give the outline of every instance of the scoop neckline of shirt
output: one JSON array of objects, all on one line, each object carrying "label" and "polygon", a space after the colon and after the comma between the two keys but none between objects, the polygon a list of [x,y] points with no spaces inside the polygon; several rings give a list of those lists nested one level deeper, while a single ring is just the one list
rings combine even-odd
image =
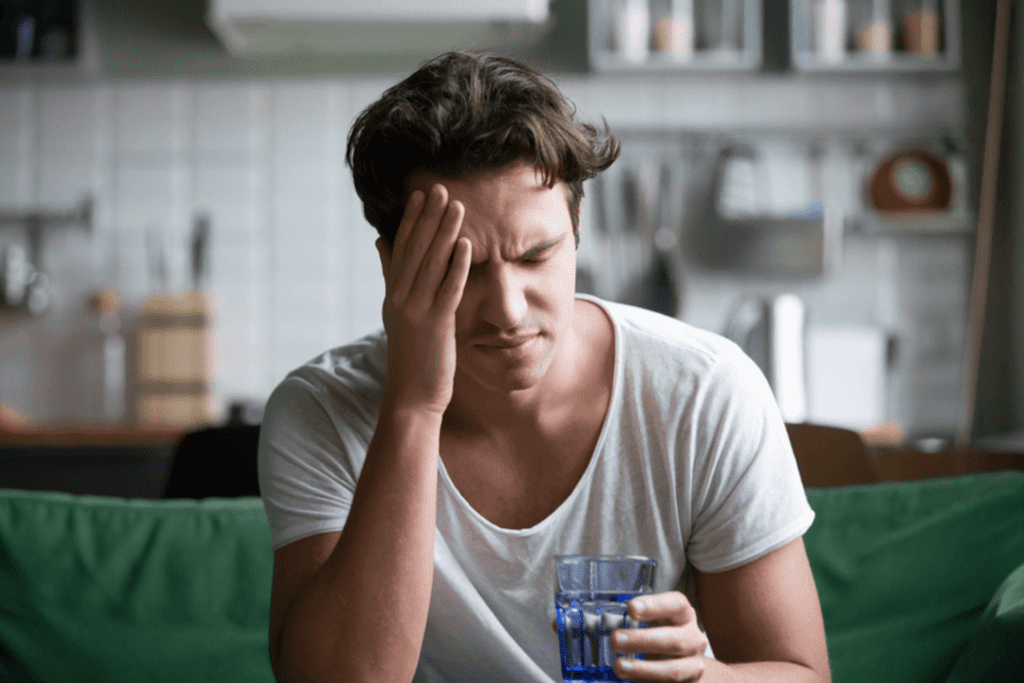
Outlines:
[{"label": "scoop neckline of shirt", "polygon": [[488,529],[505,535],[523,537],[532,535],[543,531],[545,527],[555,523],[556,519],[564,516],[582,490],[593,477],[603,450],[613,413],[612,407],[618,402],[622,389],[621,373],[622,369],[621,356],[621,328],[619,318],[603,300],[591,295],[577,293],[575,298],[591,302],[600,307],[612,322],[613,332],[614,360],[612,393],[609,404],[596,445],[585,470],[566,499],[547,516],[532,526],[521,529],[512,529],[496,525],[478,512],[462,495],[451,479],[441,457],[438,458],[438,466],[439,476],[457,504],[479,523]]}]

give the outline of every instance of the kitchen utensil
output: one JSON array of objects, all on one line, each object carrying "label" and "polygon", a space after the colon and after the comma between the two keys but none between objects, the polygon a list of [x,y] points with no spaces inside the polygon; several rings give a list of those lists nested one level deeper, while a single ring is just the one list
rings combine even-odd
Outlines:
[{"label": "kitchen utensil", "polygon": [[157,227],[150,227],[146,232],[146,245],[148,261],[149,292],[166,292],[168,287],[168,269],[163,234]]},{"label": "kitchen utensil", "polygon": [[208,252],[210,232],[210,222],[208,217],[204,215],[197,215],[194,221],[191,242],[191,272],[194,291],[203,291],[208,273]]},{"label": "kitchen utensil", "polygon": [[887,340],[883,331],[874,327],[847,325],[814,325],[807,328],[808,421],[858,430],[885,422],[886,370],[886,356]]},{"label": "kitchen utensil", "polygon": [[103,394],[103,416],[108,423],[118,423],[124,419],[126,406],[126,342],[120,328],[121,296],[113,286],[96,291],[89,299],[89,307],[97,316],[98,327],[103,335],[102,352]]},{"label": "kitchen utensil", "polygon": [[804,422],[807,417],[807,388],[804,367],[804,355],[805,351],[804,330],[806,313],[802,300],[792,293],[768,298],[749,298],[742,301],[734,310],[724,335],[740,345],[761,369],[771,386],[783,417],[788,422]]},{"label": "kitchen utensil", "polygon": [[[736,272],[794,276],[814,276],[822,274],[824,267],[824,212],[820,202],[795,210],[798,194],[792,187],[785,193],[779,192],[781,180],[769,187],[763,182],[768,173],[757,174],[754,165],[740,163],[749,155],[746,151],[727,148],[720,151],[711,191],[707,195],[697,254],[702,261],[713,268]],[[783,154],[776,165],[781,168],[787,165]],[[757,208],[757,214],[748,213],[754,204]],[[754,187],[752,203],[749,189],[751,183]],[[745,168],[749,169],[741,174],[734,171]],[[757,175],[752,183],[746,179]],[[792,195],[781,199],[780,194]]]},{"label": "kitchen utensil", "polygon": [[649,273],[648,288],[650,295],[649,309],[674,317],[678,312],[678,298],[671,256],[676,240],[676,230],[672,207],[672,182],[671,169],[667,162],[663,162],[660,169],[656,201],[655,231],[652,242],[652,265]]},{"label": "kitchen utensil", "polygon": [[643,209],[642,205],[643,199],[638,174],[632,167],[623,168],[621,176],[622,210],[623,222],[622,229],[627,232],[640,232]]},{"label": "kitchen utensil", "polygon": [[597,233],[602,236],[607,235],[608,231],[608,214],[605,179],[604,174],[598,174],[592,181],[593,202],[595,209],[594,213]]}]

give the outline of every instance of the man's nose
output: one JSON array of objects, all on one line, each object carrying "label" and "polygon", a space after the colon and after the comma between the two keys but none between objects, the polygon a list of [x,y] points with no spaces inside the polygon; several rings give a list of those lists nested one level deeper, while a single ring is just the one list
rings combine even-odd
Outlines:
[{"label": "man's nose", "polygon": [[483,316],[487,321],[501,330],[508,330],[517,327],[526,315],[528,308],[525,293],[525,282],[508,266],[491,267],[486,275],[486,289],[483,304]]}]

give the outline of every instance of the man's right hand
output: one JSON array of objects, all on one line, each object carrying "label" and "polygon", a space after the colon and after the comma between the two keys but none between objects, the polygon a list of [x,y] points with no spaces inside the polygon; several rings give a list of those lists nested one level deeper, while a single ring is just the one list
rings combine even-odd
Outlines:
[{"label": "man's right hand", "polygon": [[405,406],[443,414],[452,398],[456,363],[455,314],[463,293],[470,266],[471,244],[468,239],[458,237],[465,212],[464,206],[459,201],[449,201],[448,190],[442,185],[435,183],[426,197],[420,189],[411,193],[390,253],[382,237],[376,243],[386,282],[386,291],[382,315],[388,339],[388,355],[386,399],[394,406]]},{"label": "man's right hand", "polygon": [[[435,184],[426,196],[420,190],[411,194],[391,250],[379,239],[377,245],[386,282],[383,320],[388,337],[387,386],[376,429],[370,442],[343,530],[318,534],[288,544],[275,552],[270,625],[271,661],[277,680],[293,682],[333,680],[402,683],[413,679],[426,626],[432,587],[438,465],[441,420],[452,397],[456,359],[455,316],[468,276],[471,252],[470,240],[459,237],[465,210],[461,203],[449,200],[447,188]],[[365,624],[386,622],[387,638]]]}]

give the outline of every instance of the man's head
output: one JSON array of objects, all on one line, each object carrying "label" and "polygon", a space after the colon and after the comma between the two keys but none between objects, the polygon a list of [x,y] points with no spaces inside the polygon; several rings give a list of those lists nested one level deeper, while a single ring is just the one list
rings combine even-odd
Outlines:
[{"label": "man's head", "polygon": [[379,100],[360,113],[349,134],[347,156],[366,218],[391,248],[406,201],[409,175],[417,170],[452,179],[471,178],[523,160],[537,168],[551,188],[559,180],[564,183],[575,238],[578,245],[578,219],[583,182],[607,168],[619,154],[619,145],[606,129],[602,134],[591,125],[575,122],[575,109],[548,78],[516,60],[486,52],[447,53],[430,61],[405,80],[387,90]]}]

